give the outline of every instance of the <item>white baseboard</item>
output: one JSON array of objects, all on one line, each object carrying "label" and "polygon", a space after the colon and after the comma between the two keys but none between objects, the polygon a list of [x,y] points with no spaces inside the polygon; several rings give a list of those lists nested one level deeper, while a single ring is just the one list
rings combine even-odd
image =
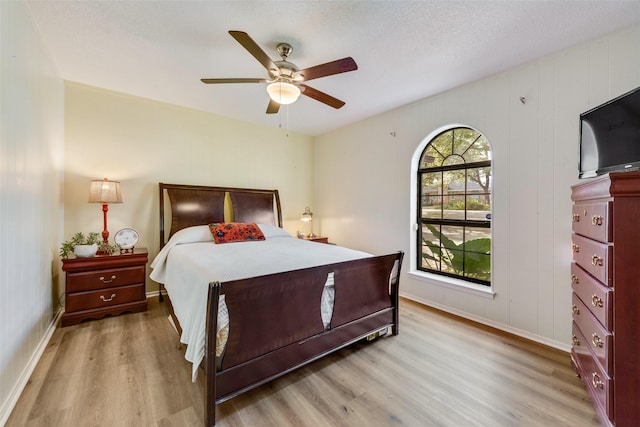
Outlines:
[{"label": "white baseboard", "polygon": [[421,304],[435,308],[441,311],[449,313],[457,316],[466,319],[521,337],[565,352],[570,353],[571,349],[571,345],[560,342],[516,328],[497,322],[487,319],[465,312],[453,309],[450,307],[439,304],[429,300],[423,300],[412,295],[402,294],[401,292],[400,296],[409,300],[417,302]]},{"label": "white baseboard", "polygon": [[56,329],[56,326],[63,312],[63,308],[60,308],[56,315],[47,328],[47,329],[27,364],[23,370],[7,399],[0,408],[0,426],[4,426],[6,423],[9,417],[35,369],[51,338]]}]

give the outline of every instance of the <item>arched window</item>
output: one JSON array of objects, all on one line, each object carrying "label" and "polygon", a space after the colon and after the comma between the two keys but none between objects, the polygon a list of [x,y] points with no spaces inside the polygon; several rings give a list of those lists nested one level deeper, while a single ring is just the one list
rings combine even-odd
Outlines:
[{"label": "arched window", "polygon": [[442,131],[427,144],[420,157],[417,173],[417,253],[416,268],[420,270],[456,278],[484,285],[491,285],[491,191],[492,181],[491,150],[487,139],[473,128],[457,127]]}]

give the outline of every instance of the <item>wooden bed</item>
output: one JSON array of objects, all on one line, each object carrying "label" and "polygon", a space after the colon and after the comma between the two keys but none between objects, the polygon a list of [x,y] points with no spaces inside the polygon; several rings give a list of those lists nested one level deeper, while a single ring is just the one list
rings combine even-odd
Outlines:
[{"label": "wooden bed", "polygon": [[[398,288],[403,252],[378,256],[226,282],[212,281],[209,285],[206,319],[206,341],[204,368],[206,374],[205,419],[207,427],[215,425],[215,411],[216,405],[357,341],[390,327],[393,335],[398,335]],[[238,222],[283,225],[278,191],[220,187],[211,187],[160,183],[160,241],[163,246],[171,235],[186,227],[219,222]],[[326,328],[319,320],[320,309],[318,304],[327,276],[333,271],[335,298],[330,326]],[[229,335],[222,354],[216,358],[216,335],[220,295],[223,295],[229,315],[229,330],[237,332]],[[171,228],[165,233],[167,223]]]}]

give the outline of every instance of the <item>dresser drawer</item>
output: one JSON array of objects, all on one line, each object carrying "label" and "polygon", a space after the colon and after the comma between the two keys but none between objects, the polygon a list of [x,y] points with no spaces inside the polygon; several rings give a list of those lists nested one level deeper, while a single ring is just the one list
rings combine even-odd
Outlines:
[{"label": "dresser drawer", "polygon": [[605,201],[597,203],[583,203],[574,205],[572,211],[572,217],[573,231],[581,235],[603,242],[612,242],[613,237],[611,220],[612,216],[612,202]]},{"label": "dresser drawer", "polygon": [[590,394],[597,411],[604,414],[607,418],[611,420],[613,416],[613,402],[614,396],[613,390],[614,380],[601,370],[600,366],[596,362],[588,348],[582,344],[587,341],[580,331],[575,322],[573,325],[573,337],[574,344],[572,348],[572,359],[574,360],[578,373]]},{"label": "dresser drawer", "polygon": [[613,330],[613,325],[612,317],[613,309],[613,289],[603,285],[587,273],[577,264],[574,261],[571,265],[571,282],[573,290],[599,321],[607,330]]},{"label": "dresser drawer", "polygon": [[612,333],[603,327],[578,297],[574,292],[572,295],[572,309],[574,322],[579,328],[582,333],[587,339],[582,345],[589,347],[592,352],[602,367],[609,375],[614,376],[613,367],[613,337]]},{"label": "dresser drawer", "polygon": [[125,285],[136,284],[145,282],[145,265],[137,266],[109,269],[81,272],[75,272],[67,275],[66,280],[66,291],[70,293],[81,291],[96,290],[113,287],[117,287]]},{"label": "dresser drawer", "polygon": [[598,280],[607,286],[613,286],[613,279],[612,275],[613,269],[612,261],[613,257],[613,246],[609,244],[597,242],[574,233],[572,236],[572,252],[573,260]]},{"label": "dresser drawer", "polygon": [[107,307],[125,303],[140,301],[144,301],[146,297],[145,292],[145,285],[142,283],[140,284],[125,286],[117,288],[110,288],[94,291],[79,292],[71,294],[67,294],[65,312],[72,312]]}]

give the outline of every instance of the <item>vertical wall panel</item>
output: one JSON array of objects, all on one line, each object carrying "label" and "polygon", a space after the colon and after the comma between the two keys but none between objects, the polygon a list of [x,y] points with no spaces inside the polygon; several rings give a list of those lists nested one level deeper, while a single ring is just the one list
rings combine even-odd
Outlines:
[{"label": "vertical wall panel", "polygon": [[538,163],[538,187],[537,191],[538,217],[538,239],[537,256],[538,260],[537,305],[538,315],[537,334],[544,336],[555,336],[554,325],[555,314],[554,305],[555,289],[554,271],[551,267],[555,264],[556,250],[554,243],[554,195],[555,191],[554,150],[554,119],[555,115],[554,102],[554,61],[548,58],[539,62],[538,87],[537,93],[532,95],[536,104],[538,118],[538,138],[536,142]]},{"label": "vertical wall panel", "polygon": [[[514,327],[532,332],[538,321],[538,308],[534,302],[537,301],[539,260],[537,251],[531,249],[538,247],[538,217],[539,213],[537,200],[538,184],[538,124],[537,117],[538,101],[537,97],[538,65],[534,64],[518,68],[511,73],[509,108],[509,143],[512,151],[509,164],[510,196],[509,217],[510,215],[509,243],[512,253],[520,255],[511,258],[509,281],[511,289],[510,296],[510,324]],[[520,101],[524,96],[525,102]]]},{"label": "vertical wall panel", "polygon": [[492,200],[493,205],[492,220],[492,233],[494,242],[500,242],[492,244],[492,283],[495,296],[493,300],[484,300],[485,309],[482,317],[498,324],[510,324],[510,309],[511,291],[509,278],[512,254],[509,238],[509,231],[511,227],[511,218],[509,210],[511,203],[511,183],[508,179],[512,154],[512,145],[510,141],[509,122],[504,118],[509,116],[509,100],[511,96],[508,74],[501,74],[477,83],[486,87],[486,100],[477,107],[485,110],[487,125],[483,132],[491,141],[493,160],[492,165],[494,178]]},{"label": "vertical wall panel", "polygon": [[[609,40],[609,54],[608,58],[603,57],[601,61],[607,61],[610,75],[609,82],[610,98],[627,92],[639,86],[638,79],[638,71],[640,68],[640,55],[637,54],[640,49],[640,26],[636,25],[624,31],[619,32],[613,35]],[[594,105],[599,105],[597,101]]]}]

